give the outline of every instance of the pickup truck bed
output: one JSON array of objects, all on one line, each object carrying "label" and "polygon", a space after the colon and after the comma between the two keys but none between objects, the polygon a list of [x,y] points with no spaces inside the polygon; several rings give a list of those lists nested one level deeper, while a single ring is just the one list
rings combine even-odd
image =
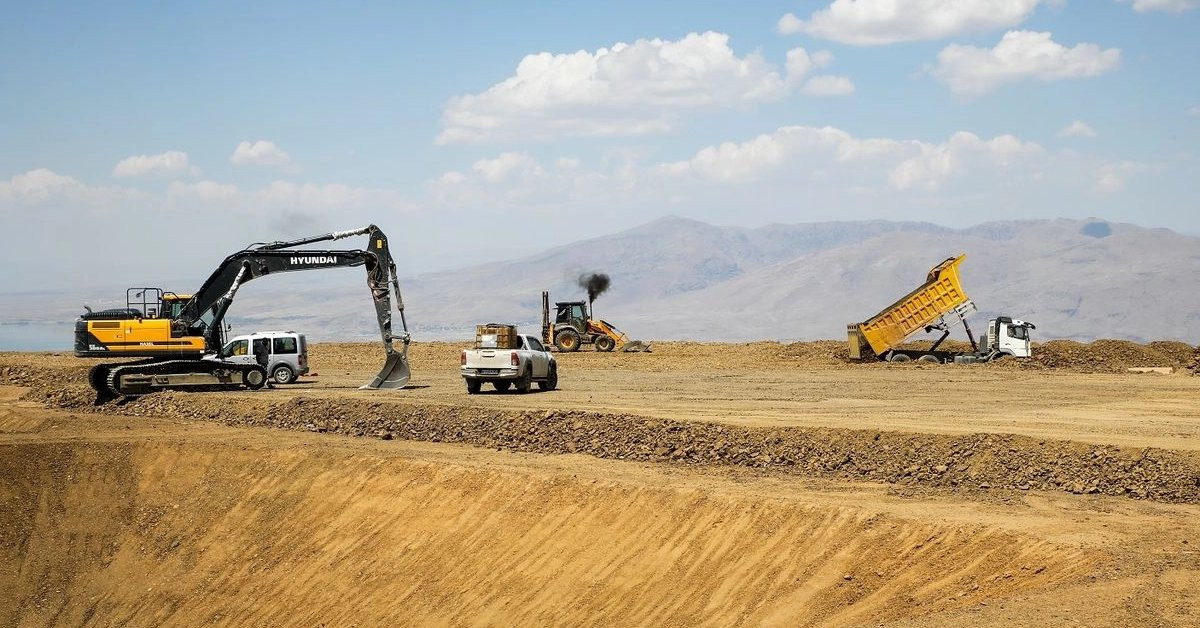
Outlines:
[{"label": "pickup truck bed", "polygon": [[529,335],[518,334],[516,348],[508,349],[483,347],[463,350],[460,363],[460,372],[465,381],[468,394],[478,394],[484,383],[491,383],[497,391],[503,392],[513,388],[520,393],[528,392],[535,381],[543,391],[556,389],[558,380],[556,360],[537,338]]}]

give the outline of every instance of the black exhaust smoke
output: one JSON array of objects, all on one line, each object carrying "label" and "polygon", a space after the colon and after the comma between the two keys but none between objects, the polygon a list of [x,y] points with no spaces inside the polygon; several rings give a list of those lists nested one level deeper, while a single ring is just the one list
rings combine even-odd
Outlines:
[{"label": "black exhaust smoke", "polygon": [[610,286],[610,278],[607,274],[601,273],[584,273],[579,276],[577,282],[579,286],[587,291],[590,309],[595,298],[604,293]]}]

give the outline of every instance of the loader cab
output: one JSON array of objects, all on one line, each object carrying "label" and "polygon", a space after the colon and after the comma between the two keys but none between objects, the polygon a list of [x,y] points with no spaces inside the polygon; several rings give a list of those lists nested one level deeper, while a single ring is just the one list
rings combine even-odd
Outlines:
[{"label": "loader cab", "polygon": [[581,334],[586,332],[588,319],[586,303],[582,301],[574,302],[559,302],[555,304],[557,309],[555,323],[555,327],[565,325],[573,328]]}]

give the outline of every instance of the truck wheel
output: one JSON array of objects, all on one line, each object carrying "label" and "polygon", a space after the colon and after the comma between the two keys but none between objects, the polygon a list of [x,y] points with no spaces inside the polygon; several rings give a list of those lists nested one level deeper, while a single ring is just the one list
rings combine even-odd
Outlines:
[{"label": "truck wheel", "polygon": [[906,363],[911,361],[911,357],[905,354],[901,354],[897,353],[892,355],[889,359],[890,362],[901,363]]},{"label": "truck wheel", "polygon": [[245,386],[252,390],[257,390],[263,388],[267,381],[267,374],[264,368],[256,365],[250,369],[242,372],[242,381]]},{"label": "truck wheel", "polygon": [[549,391],[554,390],[557,386],[558,380],[556,364],[551,364],[547,378],[544,381],[538,382],[539,389],[543,391]]},{"label": "truck wheel", "polygon": [[597,351],[610,352],[615,348],[615,342],[611,337],[605,336],[598,336],[595,342],[595,347]]},{"label": "truck wheel", "polygon": [[527,368],[518,379],[515,383],[516,392],[522,394],[529,393],[532,383],[532,377],[531,370]]},{"label": "truck wheel", "polygon": [[579,349],[581,342],[579,334],[573,329],[566,329],[559,332],[555,335],[554,342],[555,346],[561,351],[566,352],[573,352]]},{"label": "truck wheel", "polygon": [[278,365],[272,373],[272,378],[276,384],[288,384],[293,382],[295,378],[294,372],[288,365]]},{"label": "truck wheel", "polygon": [[509,390],[512,384],[512,382],[508,380],[501,380],[493,382],[494,388],[499,392],[505,392]]},{"label": "truck wheel", "polygon": [[468,394],[477,394],[480,392],[482,383],[480,380],[472,379],[466,379],[466,388]]},{"label": "truck wheel", "polygon": [[920,356],[917,360],[917,362],[924,363],[931,363],[936,364],[941,362],[936,356],[929,354]]}]

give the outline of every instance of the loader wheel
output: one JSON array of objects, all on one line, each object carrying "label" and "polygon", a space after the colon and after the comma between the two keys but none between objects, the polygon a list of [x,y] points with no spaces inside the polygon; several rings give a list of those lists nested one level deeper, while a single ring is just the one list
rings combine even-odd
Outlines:
[{"label": "loader wheel", "polygon": [[539,389],[543,391],[549,391],[554,390],[557,386],[558,381],[557,368],[555,364],[551,364],[547,379],[538,383]]},{"label": "loader wheel", "polygon": [[595,347],[597,351],[610,352],[615,348],[615,342],[611,337],[605,336],[599,336],[595,342]]},{"label": "loader wheel", "polygon": [[252,390],[257,390],[262,388],[267,382],[267,372],[260,366],[256,366],[248,370],[242,372],[242,381],[245,386]]},{"label": "loader wheel", "polygon": [[287,384],[292,383],[295,379],[294,371],[288,365],[278,365],[272,373],[272,380],[277,384]]},{"label": "loader wheel", "polygon": [[482,383],[480,380],[472,379],[466,379],[466,388],[468,394],[477,394],[480,392]]},{"label": "loader wheel", "polygon": [[532,374],[530,369],[527,369],[518,379],[515,383],[516,392],[520,394],[524,394],[529,392],[532,384]]},{"label": "loader wheel", "polygon": [[905,354],[893,354],[889,359],[890,362],[901,363],[906,363],[911,361],[911,357]]},{"label": "loader wheel", "polygon": [[567,329],[556,333],[554,340],[554,344],[560,351],[567,352],[573,352],[579,349],[581,342],[579,334],[574,329]]}]

